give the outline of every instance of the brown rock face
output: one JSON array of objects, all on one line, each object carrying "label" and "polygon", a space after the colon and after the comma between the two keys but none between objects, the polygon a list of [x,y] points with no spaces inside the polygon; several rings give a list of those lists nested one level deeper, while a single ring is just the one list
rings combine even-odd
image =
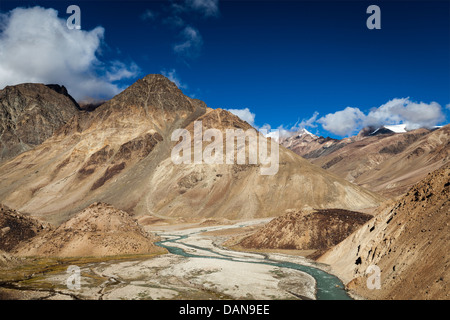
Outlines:
[{"label": "brown rock face", "polygon": [[268,249],[287,249],[310,250],[325,250],[339,243],[366,222],[373,217],[362,213],[338,209],[324,209],[319,210],[292,212],[283,215],[272,220],[265,226],[239,243],[243,248]]},{"label": "brown rock face", "polygon": [[[391,205],[384,208],[371,220],[345,240],[319,258],[319,261],[330,264],[336,273],[348,283],[350,288],[359,294],[369,298],[382,299],[449,299],[450,263],[450,164],[429,174],[420,182],[416,184],[402,197]],[[367,279],[373,272],[366,272],[367,268],[372,265],[378,266],[381,271],[381,288],[370,290],[367,286]]]},{"label": "brown rock face", "polygon": [[15,253],[20,256],[57,256],[61,257],[80,256],[101,256],[131,254],[140,254],[162,252],[162,249],[153,244],[156,238],[144,231],[137,221],[126,212],[118,210],[111,206],[103,203],[95,203],[93,204],[64,223],[57,228],[34,238],[30,241],[19,246]]},{"label": "brown rock face", "polygon": [[25,242],[34,237],[51,229],[50,225],[41,222],[33,218],[18,212],[0,204],[0,250],[11,252],[23,242]]},{"label": "brown rock face", "polygon": [[55,131],[70,120],[79,110],[77,104],[67,92],[66,88],[56,85],[52,85],[46,86],[42,84],[32,84],[28,83],[14,86],[8,86],[0,91],[0,162],[13,157],[22,152],[33,148],[52,136]]}]

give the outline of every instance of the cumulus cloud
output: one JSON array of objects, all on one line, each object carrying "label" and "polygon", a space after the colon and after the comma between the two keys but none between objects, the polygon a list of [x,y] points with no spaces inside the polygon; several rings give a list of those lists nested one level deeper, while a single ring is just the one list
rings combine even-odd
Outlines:
[{"label": "cumulus cloud", "polygon": [[[290,137],[296,134],[299,130],[309,128],[316,128],[319,123],[323,129],[335,135],[342,136],[348,136],[356,133],[365,127],[370,126],[378,127],[384,125],[405,124],[406,130],[412,130],[420,128],[431,128],[446,120],[441,105],[436,102],[424,103],[426,102],[415,102],[407,98],[397,98],[391,100],[377,108],[374,108],[367,113],[362,112],[359,108],[350,107],[331,113],[330,113],[318,119],[319,114],[316,110],[311,117],[303,119],[292,126],[281,125],[276,128],[278,134],[281,139]],[[273,128],[269,123],[262,126],[255,125],[255,113],[251,112],[248,107],[244,109],[226,109],[246,121],[259,130],[265,130],[270,133],[266,136],[271,136],[270,132]],[[446,104],[445,108],[450,109],[450,104]]]},{"label": "cumulus cloud", "polygon": [[102,44],[105,30],[101,27],[97,27],[89,31],[85,30],[69,30],[66,25],[66,20],[58,18],[58,12],[53,9],[47,9],[40,7],[18,8],[0,16],[0,87],[26,82],[55,83],[65,85],[73,96],[78,100],[91,97],[100,99],[109,98],[121,91],[120,87],[112,82],[136,76],[139,68],[135,64],[127,65],[119,61],[103,62],[98,59],[97,54]]},{"label": "cumulus cloud", "polygon": [[255,126],[254,119],[255,121],[255,114],[250,111],[249,108],[246,108],[242,109],[224,109],[232,113],[237,116],[241,119],[247,122],[252,126]]},{"label": "cumulus cloud", "polygon": [[328,114],[316,121],[322,125],[324,129],[336,135],[345,136],[354,133],[367,126],[371,126],[378,127],[384,125],[405,124],[407,130],[413,130],[419,128],[430,128],[445,120],[441,105],[436,102],[424,103],[426,102],[416,102],[412,101],[408,98],[395,98],[365,114],[357,108],[347,107],[346,109]]},{"label": "cumulus cloud", "polygon": [[200,53],[203,42],[202,38],[198,30],[190,26],[186,26],[181,33],[182,42],[177,44],[173,47],[175,52],[180,55],[184,57],[193,58],[197,57]]},{"label": "cumulus cloud", "polygon": [[407,98],[403,98],[401,99],[394,99],[374,110],[370,111],[365,120],[365,125],[379,126],[385,124],[406,124],[406,129],[411,130],[423,127],[430,128],[436,125],[445,119],[441,105],[435,102],[427,103],[421,102],[417,103],[412,101]]},{"label": "cumulus cloud", "polygon": [[348,107],[343,110],[328,114],[325,116],[317,120],[318,123],[322,124],[323,128],[328,131],[337,135],[344,136],[349,135],[355,132],[362,124],[366,116],[357,108]]}]

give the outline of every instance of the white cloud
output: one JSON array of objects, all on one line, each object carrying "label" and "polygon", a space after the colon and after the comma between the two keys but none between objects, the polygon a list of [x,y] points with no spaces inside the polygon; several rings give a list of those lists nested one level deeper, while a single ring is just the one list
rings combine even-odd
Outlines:
[{"label": "white cloud", "polygon": [[[241,119],[247,122],[252,126],[258,130],[264,133],[265,131],[267,137],[275,137],[275,135],[280,138],[287,138],[297,133],[301,129],[308,127],[318,127],[315,123],[319,112],[314,112],[313,116],[307,119],[303,119],[301,122],[297,122],[293,127],[287,128],[283,125],[281,125],[273,130],[271,125],[267,123],[261,126],[255,125],[255,113],[251,112],[249,108],[245,108],[243,109],[224,109],[230,112],[237,116]],[[274,132],[271,131],[274,130]]]},{"label": "white cloud", "polygon": [[319,114],[316,110],[313,115],[308,119],[303,119],[302,121],[297,123],[290,129],[288,129],[294,133],[301,129],[308,127],[312,127],[313,128],[317,127],[316,122]]},{"label": "white cloud", "polygon": [[219,1],[217,0],[187,0],[187,5],[193,10],[198,12],[206,17],[210,17],[211,16],[215,17],[219,15],[219,6],[218,8]]},{"label": "white cloud", "polygon": [[255,114],[250,111],[249,108],[244,108],[246,109],[224,109],[232,113],[237,116],[241,119],[247,122],[252,126],[255,126],[254,119],[255,121]]},{"label": "white cloud", "polygon": [[[334,113],[330,113],[318,119],[319,113],[316,111],[311,117],[298,122],[292,127],[281,125],[276,129],[281,139],[290,137],[295,134],[300,130],[306,128],[316,128],[317,124],[321,124],[324,129],[333,134],[341,136],[348,136],[354,134],[366,126],[375,126],[404,124],[407,130],[412,130],[423,127],[428,128],[434,127],[446,119],[442,109],[441,105],[435,102],[428,103],[411,101],[409,98],[397,98],[391,100],[377,108],[375,108],[366,114],[362,112],[359,108],[349,107]],[[254,122],[255,118],[255,114],[250,111],[248,107],[244,109],[226,109],[246,121],[259,130],[265,129],[269,133],[272,128],[270,124],[265,124],[259,128]],[[450,104],[446,104],[445,108],[450,109]]]},{"label": "white cloud", "polygon": [[447,110],[450,110],[450,103],[445,106]]},{"label": "white cloud", "polygon": [[174,51],[181,56],[189,58],[194,58],[198,56],[200,52],[203,42],[202,38],[198,30],[190,26],[186,26],[181,33],[182,41],[181,43],[174,45]]},{"label": "white cloud", "polygon": [[[317,127],[316,121],[319,114],[317,111],[308,119],[303,119],[295,124],[291,127],[283,125],[281,125],[276,129],[278,132],[280,138],[283,139],[288,138],[298,133],[298,131],[307,127],[311,127],[313,128]],[[269,124],[265,124],[259,129],[265,129],[269,132],[271,130],[271,126]]]},{"label": "white cloud", "polygon": [[112,61],[109,68],[106,72],[106,79],[111,82],[134,77],[140,72],[140,68],[134,63],[131,63],[128,67],[125,63],[115,60],[117,61]]},{"label": "white cloud", "polygon": [[352,134],[367,126],[373,126],[378,127],[384,125],[388,125],[405,124],[407,131],[424,127],[430,128],[445,120],[445,115],[443,114],[441,105],[435,102],[428,103],[411,101],[409,98],[395,98],[377,108],[372,109],[367,115],[362,112],[357,108],[347,107],[346,109],[328,114],[316,121],[322,125],[325,130],[337,135],[344,136]]},{"label": "white cloud", "polygon": [[362,124],[366,116],[357,108],[347,107],[346,109],[332,113],[326,115],[317,120],[318,123],[322,124],[323,128],[328,131],[337,135],[344,136],[349,135],[355,132]]},{"label": "white cloud", "polygon": [[89,31],[83,30],[69,30],[66,25],[66,20],[58,18],[58,12],[53,9],[47,9],[40,7],[18,8],[0,16],[0,87],[26,82],[57,83],[67,87],[71,95],[80,100],[91,97],[100,99],[109,98],[122,91],[113,81],[136,76],[139,68],[135,64],[127,65],[119,61],[103,62],[98,59],[97,55],[103,40],[105,30],[101,26]]},{"label": "white cloud", "polygon": [[369,125],[376,126],[394,124],[406,124],[406,129],[409,130],[415,129],[423,127],[430,128],[436,125],[445,119],[445,117],[442,111],[442,107],[436,102],[427,103],[421,102],[417,103],[405,98],[397,99],[397,98],[389,101],[378,108],[369,112],[365,120],[364,125],[368,126]]},{"label": "white cloud", "polygon": [[178,75],[177,74],[175,69],[172,69],[168,71],[164,70],[161,71],[161,74],[168,78],[170,81],[174,82],[179,89],[186,89],[187,87],[188,86],[182,83],[181,82]]}]

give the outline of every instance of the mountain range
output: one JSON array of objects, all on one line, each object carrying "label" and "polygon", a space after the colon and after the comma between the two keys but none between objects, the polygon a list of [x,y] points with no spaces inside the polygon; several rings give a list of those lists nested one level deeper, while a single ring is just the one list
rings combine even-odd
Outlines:
[{"label": "mountain range", "polygon": [[171,151],[176,143],[170,140],[174,129],[184,128],[193,131],[193,121],[201,121],[204,128],[231,129],[249,129],[253,127],[224,109],[209,109],[202,101],[185,96],[174,84],[162,75],[148,75],[91,112],[77,110],[72,118],[56,130],[53,136],[31,150],[26,151],[0,165],[2,176],[0,183],[0,202],[21,212],[28,213],[55,224],[60,224],[71,216],[95,202],[104,202],[136,215],[150,215],[160,217],[181,217],[192,219],[217,217],[235,219],[277,216],[292,208],[300,209],[306,206],[318,208],[339,208],[353,210],[377,206],[383,198],[376,194],[353,184],[315,165],[283,147],[279,151],[279,172],[275,175],[260,175],[259,164],[236,165],[220,164],[174,164],[171,158]]},{"label": "mountain range", "polygon": [[[261,135],[248,123],[226,110],[209,108],[201,100],[189,98],[171,81],[162,75],[152,74],[139,80],[111,99],[102,103],[78,104],[63,86],[26,83],[7,87],[0,92],[0,268],[20,264],[20,257],[59,257],[146,254],[158,254],[166,252],[153,244],[158,239],[140,225],[159,221],[168,224],[195,223],[199,226],[224,222],[271,218],[267,224],[238,239],[240,249],[296,249],[317,251],[310,257],[329,265],[355,295],[374,299],[431,298],[448,298],[449,194],[450,178],[449,125],[438,128],[407,130],[402,126],[366,127],[354,136],[342,139],[324,138],[303,129],[290,137],[277,140]],[[244,146],[234,146],[234,163],[174,162],[173,150],[180,142],[175,132],[186,132],[188,147],[182,155],[195,160],[196,152],[206,153],[208,145],[196,146],[196,139],[209,140],[197,132],[199,123],[203,131],[214,129],[224,137],[229,130],[252,132]],[[260,141],[277,144],[277,174],[260,174],[266,164],[250,162],[250,149]],[[368,291],[365,286],[367,267],[379,265],[384,278],[382,291]],[[246,151],[244,163],[237,163],[239,149]]]},{"label": "mountain range", "polygon": [[329,138],[318,137],[311,135],[295,135],[281,141],[281,144],[313,163],[351,182],[387,197],[399,196],[405,192],[415,183],[421,180],[429,173],[441,167],[450,161],[450,124],[442,127],[431,129],[422,128],[410,131],[396,130],[392,132],[393,126],[385,126],[378,128],[369,127],[361,130],[358,135],[340,140]]}]

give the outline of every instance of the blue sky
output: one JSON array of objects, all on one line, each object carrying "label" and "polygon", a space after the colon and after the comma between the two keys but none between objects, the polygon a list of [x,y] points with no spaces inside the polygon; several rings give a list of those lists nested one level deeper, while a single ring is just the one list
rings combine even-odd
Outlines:
[{"label": "blue sky", "polygon": [[[78,99],[110,97],[146,74],[163,73],[178,83],[185,94],[203,100],[211,108],[241,109],[241,115],[258,127],[266,125],[291,131],[303,126],[313,133],[335,137],[354,135],[363,125],[389,123],[409,123],[412,127],[446,124],[450,116],[450,1],[227,1],[205,0],[164,1],[1,1],[0,10],[3,14],[0,21],[0,87],[18,82],[63,82]],[[81,8],[81,30],[62,31],[56,35],[46,35],[50,29],[40,26],[55,18],[63,22],[70,16],[65,10],[72,3]],[[377,4],[381,10],[381,30],[369,30],[366,26],[367,6]],[[38,34],[28,30],[18,31],[24,23],[19,21],[33,21]],[[42,40],[28,41],[13,41],[26,36]],[[11,48],[22,45],[24,54],[17,54]],[[21,13],[12,11],[18,7],[29,8]],[[50,8],[57,10],[57,16],[51,15]],[[30,10],[39,5],[43,10]],[[19,27],[10,27],[16,20]]]}]

